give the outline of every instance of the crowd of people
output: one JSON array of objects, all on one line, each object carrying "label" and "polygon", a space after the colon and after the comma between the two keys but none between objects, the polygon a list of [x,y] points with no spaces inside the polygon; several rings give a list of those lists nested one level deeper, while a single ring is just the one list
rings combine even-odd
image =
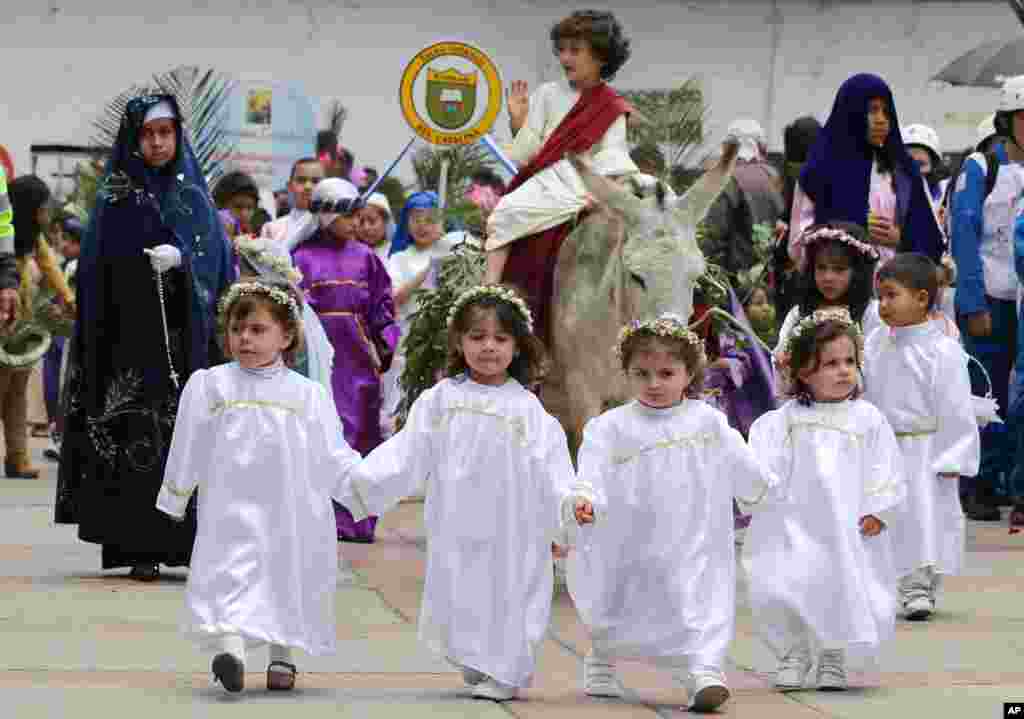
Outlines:
[{"label": "crowd of people", "polygon": [[[845,690],[848,664],[871,660],[894,633],[896,616],[925,621],[933,614],[944,577],[961,571],[967,518],[1001,521],[1000,504],[1011,504],[1010,531],[1024,527],[1024,484],[1017,304],[1024,272],[1024,77],[1007,80],[996,111],[961,167],[947,172],[935,130],[919,124],[901,128],[892,91],[877,75],[855,74],[840,87],[826,124],[802,117],[786,128],[784,165],[773,167],[758,123],[737,119],[722,146],[737,168],[703,223],[702,250],[732,286],[733,311],[751,321],[744,333],[712,322],[711,300],[699,289],[692,316],[638,317],[623,329],[615,349],[631,398],[587,422],[574,464],[565,432],[533,391],[546,366],[555,265],[564,240],[592,203],[577,166],[663,194],[664,160],[657,147],[627,144],[630,105],[608,84],[630,56],[630,42],[612,13],[581,10],[552,27],[550,38],[566,82],[508,90],[517,174],[507,185],[489,169],[475,175],[465,194],[483,218],[478,227],[448,227],[435,188],[421,188],[398,205],[373,187],[378,175],[322,132],[311,155],[296,159],[275,208],[261,208],[259,186],[243,172],[228,173],[210,191],[171,95],[146,95],[129,101],[90,216],[53,205],[47,184],[31,174],[0,182],[0,402],[7,477],[34,479],[27,443],[27,388],[33,367],[41,363],[58,480],[55,516],[101,547],[103,569],[126,567],[141,581],[155,581],[162,566],[189,566],[186,631],[213,651],[212,673],[228,692],[243,690],[247,648],[270,644],[267,688],[288,691],[296,685],[294,651],[334,652],[335,541],[374,542],[377,518],[406,496],[426,493],[427,569],[419,636],[461,671],[474,696],[504,702],[529,685],[550,615],[553,555],[567,560],[567,586],[593,645],[584,662],[583,689],[590,696],[622,696],[615,661],[640,658],[670,668],[687,688],[691,709],[714,710],[730,697],[723,667],[735,627],[736,544],[744,546],[755,622],[779,661],[774,685],[783,691],[803,688],[814,665],[817,689]],[[462,293],[449,309],[445,376],[415,400],[400,430],[395,424],[409,323],[433,266],[461,244],[486,252],[485,282]]]}]

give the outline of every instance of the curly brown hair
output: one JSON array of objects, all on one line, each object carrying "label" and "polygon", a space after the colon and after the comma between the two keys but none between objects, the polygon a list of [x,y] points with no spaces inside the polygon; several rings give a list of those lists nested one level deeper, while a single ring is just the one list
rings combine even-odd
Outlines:
[{"label": "curly brown hair", "polygon": [[[792,389],[792,393],[800,404],[808,407],[815,401],[810,388],[800,377],[801,372],[808,369],[813,372],[817,371],[820,365],[821,353],[827,344],[843,337],[848,337],[853,343],[858,370],[862,373],[863,348],[860,332],[856,325],[829,320],[818,325],[811,331],[805,331],[791,341],[790,347],[789,372]],[[859,383],[855,388],[851,397],[855,399],[861,396],[861,387]]]},{"label": "curly brown hair", "polygon": [[686,389],[686,397],[697,398],[702,394],[706,365],[706,356],[703,348],[681,339],[656,335],[651,330],[639,329],[621,344],[621,369],[627,373],[633,358],[637,353],[663,350],[675,359],[684,363],[691,380]]},{"label": "curly brown hair", "polygon": [[590,10],[575,11],[569,16],[560,21],[551,28],[550,35],[554,54],[558,56],[560,44],[565,40],[578,39],[587,41],[596,58],[602,63],[601,78],[607,80],[612,79],[630,57],[631,53],[631,41],[627,38],[621,25],[612,12]]},{"label": "curly brown hair", "polygon": [[[516,354],[507,370],[508,374],[525,387],[543,380],[548,368],[547,353],[543,344],[530,330],[520,310],[510,302],[494,295],[482,295],[462,305],[456,314],[448,331],[447,377],[453,377],[469,373],[470,369],[462,352],[461,343],[463,337],[485,312],[493,312],[501,328],[513,336],[517,349]],[[504,286],[514,292],[514,288]]]},{"label": "curly brown hair", "polygon": [[[287,366],[293,367],[303,349],[303,327],[301,319],[293,315],[289,308],[262,294],[245,293],[240,295],[229,305],[223,308],[218,316],[218,335],[222,349],[226,356],[230,356],[228,337],[228,327],[233,320],[244,320],[260,308],[265,309],[275,321],[282,327],[286,334],[291,332],[292,340],[282,354],[282,358]],[[290,283],[247,279],[246,284],[253,283],[284,291],[294,300],[300,309],[303,305],[303,301]]]}]

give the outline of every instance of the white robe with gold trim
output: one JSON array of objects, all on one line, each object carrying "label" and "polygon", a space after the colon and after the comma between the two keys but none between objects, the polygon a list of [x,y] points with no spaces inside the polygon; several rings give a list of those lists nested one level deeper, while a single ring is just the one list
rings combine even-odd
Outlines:
[{"label": "white robe with gold trim", "polygon": [[334,596],[337,579],[337,549],[333,508],[330,501],[360,458],[345,442],[334,404],[324,387],[282,367],[275,372],[253,373],[233,363],[193,373],[183,391],[157,508],[172,516],[183,517],[190,496],[198,488],[198,529],[186,589],[184,632],[206,641],[227,634],[240,634],[250,644],[273,643],[320,655],[335,652]]}]

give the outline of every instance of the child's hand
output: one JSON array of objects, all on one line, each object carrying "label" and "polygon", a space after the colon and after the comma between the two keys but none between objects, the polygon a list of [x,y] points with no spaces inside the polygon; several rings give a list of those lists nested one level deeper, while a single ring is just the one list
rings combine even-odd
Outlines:
[{"label": "child's hand", "polygon": [[939,473],[938,477],[941,480],[958,480],[960,476],[958,473]]},{"label": "child's hand", "polygon": [[579,525],[590,524],[594,523],[594,509],[591,502],[584,500],[578,500],[575,504],[574,512],[576,521]]},{"label": "child's hand", "polygon": [[507,108],[510,118],[510,123],[513,131],[518,131],[526,122],[529,112],[530,102],[528,82],[523,81],[513,81],[510,87],[507,91]]},{"label": "child's hand", "polygon": [[790,359],[789,354],[781,351],[774,354],[773,356],[777,367],[781,369],[788,368]]},{"label": "child's hand", "polygon": [[551,545],[551,549],[552,557],[556,559],[563,559],[568,557],[569,553],[569,548],[566,546],[560,545],[552,541]]},{"label": "child's hand", "polygon": [[868,537],[877,536],[885,527],[884,523],[879,519],[873,515],[866,515],[860,519],[859,523],[861,534]]}]

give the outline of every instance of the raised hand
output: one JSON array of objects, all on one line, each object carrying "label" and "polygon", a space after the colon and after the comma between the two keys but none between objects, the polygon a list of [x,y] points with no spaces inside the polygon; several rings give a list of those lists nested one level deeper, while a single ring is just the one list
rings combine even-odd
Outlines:
[{"label": "raised hand", "polygon": [[506,91],[508,112],[510,117],[510,123],[513,133],[518,132],[526,122],[530,106],[529,92],[528,83],[524,81],[513,81],[510,86]]}]

